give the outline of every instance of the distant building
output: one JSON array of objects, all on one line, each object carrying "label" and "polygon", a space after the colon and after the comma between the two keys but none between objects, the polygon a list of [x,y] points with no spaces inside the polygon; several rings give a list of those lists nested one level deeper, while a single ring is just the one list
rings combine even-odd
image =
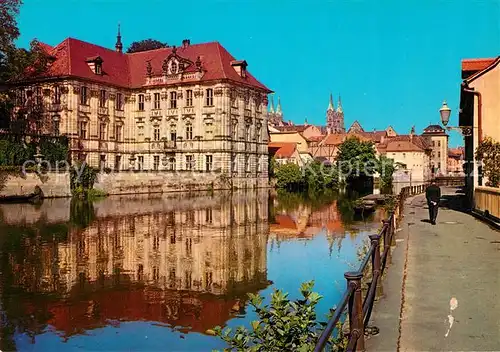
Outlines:
[{"label": "distant building", "polygon": [[464,163],[465,151],[463,147],[453,149],[453,148],[448,149],[448,156],[447,163],[448,175],[453,176],[461,176],[465,174],[463,169]]},{"label": "distant building", "polygon": [[446,176],[448,172],[447,170],[448,160],[448,136],[444,128],[438,125],[428,125],[424,130],[422,135],[427,141],[427,142],[432,149],[431,160],[431,164],[432,170],[434,175]]},{"label": "distant building", "polygon": [[271,142],[268,146],[269,154],[270,152],[270,157],[274,157],[275,161],[280,165],[290,163],[295,164],[299,166],[303,166],[304,164],[297,148],[297,144],[288,142]]},{"label": "distant building", "polygon": [[326,125],[328,133],[344,133],[345,131],[344,118],[344,114],[341,102],[340,95],[338,101],[337,108],[335,109],[332,96],[330,93],[330,98],[329,103],[326,114]]}]

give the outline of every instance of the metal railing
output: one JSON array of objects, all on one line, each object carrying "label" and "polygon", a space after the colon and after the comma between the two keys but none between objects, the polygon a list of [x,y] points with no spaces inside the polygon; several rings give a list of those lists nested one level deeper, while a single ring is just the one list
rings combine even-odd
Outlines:
[{"label": "metal railing", "polygon": [[[387,260],[391,253],[391,246],[395,244],[394,239],[394,233],[402,217],[405,200],[409,197],[419,194],[424,193],[427,185],[412,186],[404,187],[396,198],[396,202],[394,208],[389,214],[389,218],[383,221],[382,229],[376,234],[369,236],[371,244],[368,252],[363,259],[358,270],[351,272],[346,272],[344,275],[347,285],[346,289],[340,301],[336,307],[335,313],[328,322],[315,347],[315,352],[323,351],[341,319],[347,313],[349,325],[347,336],[348,338],[347,347],[347,351],[361,351],[365,350],[365,329],[369,323],[373,307],[377,294],[377,286],[379,289],[382,276],[386,267]],[[363,298],[362,281],[365,277],[365,272],[369,266],[371,262],[371,281],[368,286],[366,293]],[[381,253],[381,245],[383,249]]]}]

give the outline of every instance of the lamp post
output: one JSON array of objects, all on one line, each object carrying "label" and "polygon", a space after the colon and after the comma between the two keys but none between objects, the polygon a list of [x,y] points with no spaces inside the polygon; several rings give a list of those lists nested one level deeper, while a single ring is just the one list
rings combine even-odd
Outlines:
[{"label": "lamp post", "polygon": [[471,136],[473,127],[471,126],[446,126],[448,125],[451,113],[451,109],[447,105],[446,101],[443,101],[443,103],[439,111],[442,123],[445,127],[447,131],[451,131],[452,130],[457,131],[463,135],[464,136]]}]

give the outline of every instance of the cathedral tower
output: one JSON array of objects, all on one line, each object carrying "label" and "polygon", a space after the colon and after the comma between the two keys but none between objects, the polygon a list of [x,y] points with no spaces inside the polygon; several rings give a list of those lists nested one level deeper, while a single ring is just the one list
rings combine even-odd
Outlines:
[{"label": "cathedral tower", "polygon": [[332,94],[330,94],[330,98],[326,116],[327,129],[329,133],[345,133],[344,119],[344,115],[341,102],[340,95],[338,101],[337,108],[334,107]]}]

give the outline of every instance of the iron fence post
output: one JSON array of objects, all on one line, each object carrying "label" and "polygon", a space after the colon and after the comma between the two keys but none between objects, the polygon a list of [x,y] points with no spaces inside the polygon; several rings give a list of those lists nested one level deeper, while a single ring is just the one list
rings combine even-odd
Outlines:
[{"label": "iron fence post", "polygon": [[351,287],[355,290],[349,299],[348,309],[349,311],[350,338],[357,338],[356,351],[365,351],[364,334],[364,328],[363,305],[361,282],[363,275],[361,272],[347,272],[343,275],[347,281],[348,288]]},{"label": "iron fence post", "polygon": [[[382,287],[380,277],[378,277],[381,272],[381,265],[380,244],[380,240],[381,236],[378,234],[373,234],[369,236],[371,243],[371,245],[374,249],[372,253],[372,285],[374,284],[377,286],[376,289],[375,299],[379,298],[382,294]],[[384,220],[385,234],[389,233],[389,224],[387,220]]]}]

